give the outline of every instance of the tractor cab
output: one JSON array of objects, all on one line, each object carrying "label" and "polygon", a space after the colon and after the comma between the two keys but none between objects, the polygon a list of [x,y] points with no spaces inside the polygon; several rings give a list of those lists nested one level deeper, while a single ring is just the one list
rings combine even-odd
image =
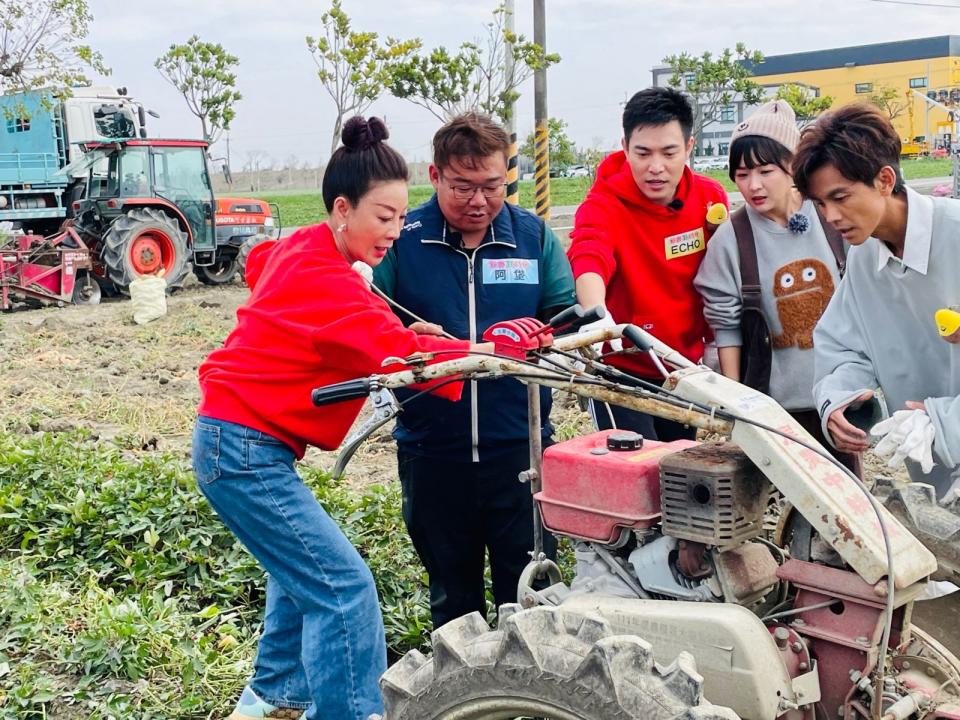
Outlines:
[{"label": "tractor cab", "polygon": [[134,277],[164,272],[169,287],[178,287],[191,266],[210,266],[216,255],[215,203],[207,168],[207,142],[195,140],[134,139],[86,144],[84,156],[59,171],[72,179],[77,191],[70,206],[76,227],[95,253],[94,274],[101,283],[110,285],[123,293]]},{"label": "tractor cab", "polygon": [[[214,200],[206,163],[207,142],[193,140],[133,139],[114,143],[95,143],[87,146],[87,154],[80,160],[67,166],[63,172],[75,177],[86,172],[86,199],[73,203],[76,215],[93,209],[102,220],[109,220],[133,207],[157,207],[178,220],[188,237],[189,245],[195,255],[207,252],[211,257],[215,247]],[[195,257],[194,263],[203,264],[204,259]]]}]

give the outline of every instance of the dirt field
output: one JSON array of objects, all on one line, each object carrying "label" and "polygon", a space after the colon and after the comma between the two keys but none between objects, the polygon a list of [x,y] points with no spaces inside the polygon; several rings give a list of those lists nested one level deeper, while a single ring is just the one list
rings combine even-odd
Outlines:
[{"label": "dirt field", "polygon": [[[184,290],[168,298],[168,316],[141,327],[134,323],[129,301],[106,300],[101,305],[17,311],[0,315],[0,356],[4,370],[0,377],[0,427],[16,432],[88,430],[104,441],[110,441],[134,451],[169,450],[187,455],[199,395],[196,377],[198,365],[210,351],[219,346],[235,323],[235,312],[245,299],[248,289],[238,284],[213,289],[190,281]],[[394,450],[389,433],[383,432],[366,443],[350,465],[350,483],[386,482],[395,475]],[[304,462],[331,470],[337,455],[310,449]]]}]

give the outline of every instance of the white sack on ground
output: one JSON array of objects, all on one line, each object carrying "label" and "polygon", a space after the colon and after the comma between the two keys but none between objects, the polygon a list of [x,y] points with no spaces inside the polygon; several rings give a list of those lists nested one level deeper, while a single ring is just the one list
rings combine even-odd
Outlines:
[{"label": "white sack on ground", "polygon": [[129,284],[129,290],[133,307],[133,317],[135,322],[142,325],[164,316],[167,312],[166,295],[166,281],[163,277],[151,276],[143,276],[135,279]]}]

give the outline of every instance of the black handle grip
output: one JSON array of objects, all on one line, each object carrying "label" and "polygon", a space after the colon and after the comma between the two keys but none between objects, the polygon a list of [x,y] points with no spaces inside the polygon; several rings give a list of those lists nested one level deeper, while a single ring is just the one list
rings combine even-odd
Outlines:
[{"label": "black handle grip", "polygon": [[622,336],[627,339],[643,352],[649,351],[652,347],[649,338],[649,334],[632,324],[629,324],[624,327]]},{"label": "black handle grip", "polygon": [[370,394],[371,382],[369,378],[361,378],[341,382],[313,389],[311,395],[312,401],[315,406],[322,406],[339,402],[364,398]]},{"label": "black handle grip", "polygon": [[548,324],[553,330],[555,334],[559,334],[576,330],[585,325],[601,319],[606,315],[605,308],[601,305],[595,306],[585,311],[582,306],[578,304],[574,304],[551,318]]}]

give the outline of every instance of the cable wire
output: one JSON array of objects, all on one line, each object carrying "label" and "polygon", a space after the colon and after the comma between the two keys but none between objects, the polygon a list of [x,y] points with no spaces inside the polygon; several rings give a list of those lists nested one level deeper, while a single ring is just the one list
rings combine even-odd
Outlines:
[{"label": "cable wire", "polygon": [[937,3],[926,2],[922,2],[915,0],[869,0],[867,1],[889,4],[910,6],[942,8],[955,9],[960,10],[960,6]]}]

